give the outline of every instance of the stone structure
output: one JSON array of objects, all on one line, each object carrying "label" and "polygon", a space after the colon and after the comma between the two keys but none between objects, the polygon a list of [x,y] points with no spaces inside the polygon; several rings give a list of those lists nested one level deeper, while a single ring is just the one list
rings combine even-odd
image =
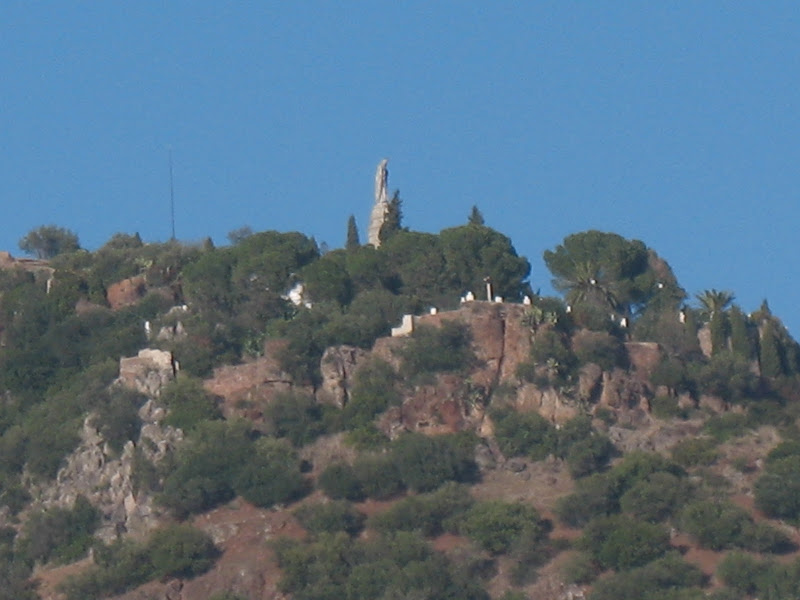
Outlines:
[{"label": "stone structure", "polygon": [[375,180],[375,188],[374,205],[371,212],[368,233],[368,243],[377,248],[380,244],[380,231],[386,218],[389,209],[388,190],[388,168],[387,170],[388,159],[383,159],[379,164],[376,171]]}]

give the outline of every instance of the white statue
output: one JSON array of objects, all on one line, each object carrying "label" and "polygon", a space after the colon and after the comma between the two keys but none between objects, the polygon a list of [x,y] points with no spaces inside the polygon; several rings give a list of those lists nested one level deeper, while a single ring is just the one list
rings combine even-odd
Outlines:
[{"label": "white statue", "polygon": [[375,176],[375,201],[371,212],[368,233],[368,243],[372,245],[376,248],[380,246],[380,232],[389,209],[388,190],[388,168],[387,170],[388,159],[383,159],[378,165]]}]

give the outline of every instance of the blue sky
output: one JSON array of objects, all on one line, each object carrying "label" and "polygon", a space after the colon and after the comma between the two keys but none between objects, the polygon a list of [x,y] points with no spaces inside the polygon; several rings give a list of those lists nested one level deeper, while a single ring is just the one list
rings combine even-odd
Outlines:
[{"label": "blue sky", "polygon": [[218,245],[235,228],[301,230],[334,248],[343,245],[348,215],[355,214],[363,236],[372,201],[373,173],[380,158],[389,157],[390,187],[400,189],[407,227],[430,232],[465,222],[472,204],[480,206],[488,224],[510,236],[519,252],[532,260],[532,286],[548,292],[550,277],[540,257],[568,234],[595,228],[642,240],[670,263],[690,295],[711,287],[733,291],[745,310],[754,310],[764,297],[796,336],[800,331],[800,284],[793,269],[798,255],[800,115],[800,2],[270,2],[148,1],[44,2],[5,0],[0,5],[0,195],[4,208],[0,247],[18,253],[17,240],[37,225],[52,223],[75,230],[86,248],[95,249],[116,232],[139,232],[146,241],[164,241],[170,236],[168,152],[173,154],[178,238],[191,242],[210,235]]}]

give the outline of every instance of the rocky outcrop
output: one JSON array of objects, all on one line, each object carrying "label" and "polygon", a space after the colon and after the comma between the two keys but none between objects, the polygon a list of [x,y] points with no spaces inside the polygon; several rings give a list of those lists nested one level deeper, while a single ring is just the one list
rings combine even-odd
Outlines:
[{"label": "rocky outcrop", "polygon": [[514,407],[521,412],[537,412],[553,423],[562,424],[578,415],[578,409],[574,404],[567,401],[553,388],[540,388],[532,384],[524,384],[518,390]]},{"label": "rocky outcrop", "polygon": [[157,398],[162,388],[175,378],[176,371],[175,364],[171,352],[153,349],[142,349],[136,357],[120,358],[120,373],[118,381],[123,385],[139,392],[151,398]]},{"label": "rocky outcrop", "polygon": [[171,453],[183,437],[182,432],[171,427],[162,427],[159,423],[165,413],[150,400],[138,411],[143,423],[139,438],[135,444],[129,441],[124,447],[120,455],[116,455],[110,448],[95,426],[91,415],[85,419],[78,448],[69,456],[64,467],[59,470],[54,483],[35,489],[33,495],[39,505],[45,507],[58,506],[71,507],[79,494],[84,496],[102,513],[102,521],[97,536],[106,542],[111,542],[124,532],[139,538],[158,525],[162,516],[161,511],[154,505],[152,495],[135,489],[133,478],[134,464],[137,447],[145,459],[157,463]]},{"label": "rocky outcrop", "polygon": [[322,383],[320,388],[317,392],[317,399],[324,403],[332,404],[342,409],[349,400],[351,388],[359,365],[367,354],[365,350],[350,346],[337,346],[326,349],[321,360],[321,371]]},{"label": "rocky outcrop", "polygon": [[663,353],[659,344],[652,342],[626,342],[625,347],[630,365],[637,374],[648,381],[653,371],[662,359]]},{"label": "rocky outcrop", "polygon": [[620,369],[609,372],[603,372],[602,383],[602,391],[600,397],[599,405],[605,408],[623,410],[639,408],[647,412],[649,411],[649,392],[646,384],[635,378],[631,378],[628,373]]},{"label": "rocky outcrop", "polygon": [[132,305],[139,301],[145,294],[147,290],[146,281],[144,276],[136,276],[131,278],[125,279],[108,286],[106,293],[107,300],[111,308],[115,310]]}]

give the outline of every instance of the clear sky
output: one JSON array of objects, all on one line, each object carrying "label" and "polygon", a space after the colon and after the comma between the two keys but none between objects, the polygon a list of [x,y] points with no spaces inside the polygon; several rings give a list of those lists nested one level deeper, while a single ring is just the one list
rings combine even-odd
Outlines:
[{"label": "clear sky", "polygon": [[344,245],[347,216],[354,214],[365,238],[376,164],[388,156],[390,189],[400,188],[407,227],[432,232],[464,223],[473,204],[532,261],[532,286],[549,292],[549,276],[540,256],[569,234],[595,228],[642,240],[667,260],[690,295],[707,288],[730,289],[748,312],[765,299],[796,335],[800,334],[798,255],[800,136],[800,2],[609,2],[331,1],[281,2],[3,0],[0,4],[0,196],[3,206],[0,248],[18,254],[17,240],[35,226],[54,223],[77,231],[84,247],[95,249],[116,232],[139,232],[146,241],[164,241],[170,237],[168,154],[172,150],[178,239],[192,242],[210,235],[219,246],[235,228],[299,230],[334,248]]}]

